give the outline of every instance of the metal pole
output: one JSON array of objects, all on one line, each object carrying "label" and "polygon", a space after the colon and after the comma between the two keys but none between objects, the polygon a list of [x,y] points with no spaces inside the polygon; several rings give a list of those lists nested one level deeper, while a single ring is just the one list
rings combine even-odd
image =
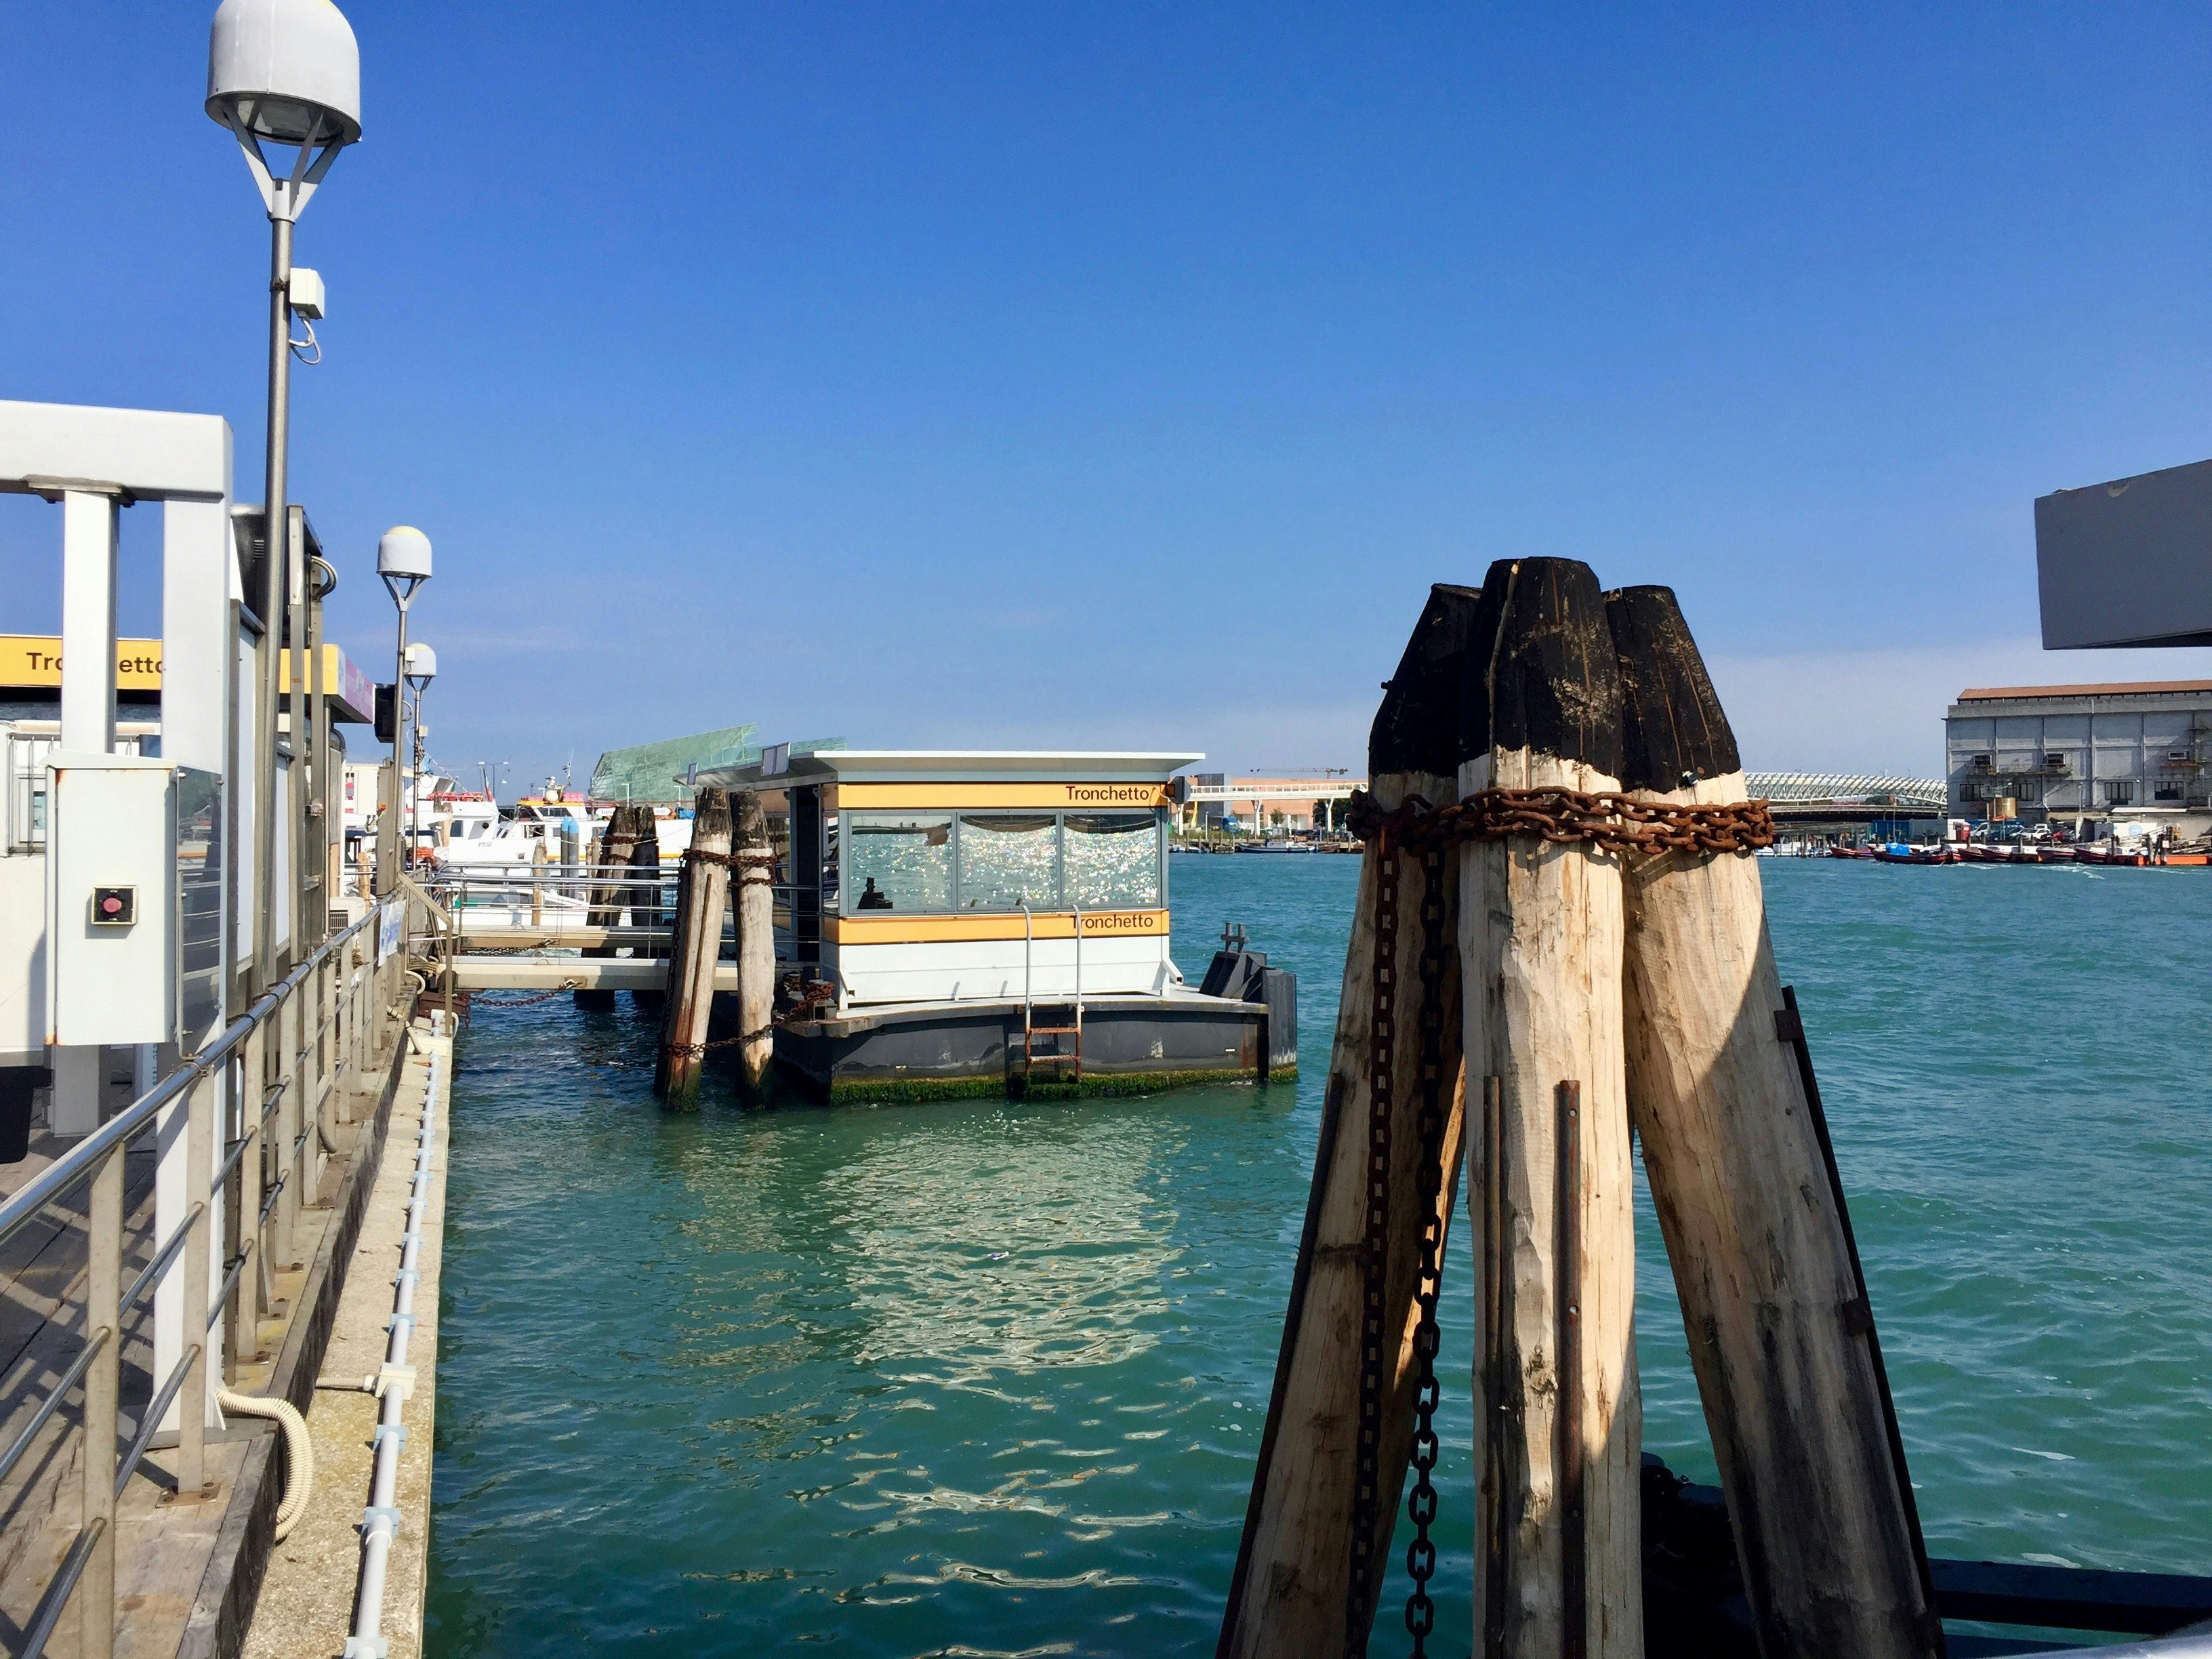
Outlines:
[{"label": "metal pole", "polygon": [[421,705],[428,685],[416,687],[413,708],[414,713],[412,750],[415,777],[415,789],[410,799],[409,828],[408,836],[410,858],[418,842],[421,826],[422,787],[425,757],[425,742]]},{"label": "metal pole", "polygon": [[[391,755],[392,794],[388,811],[391,821],[380,836],[379,897],[397,890],[397,874],[401,864],[399,822],[405,795],[404,778],[406,701],[405,665],[408,613],[412,594],[411,586],[405,593],[392,588],[398,612],[395,677],[393,683],[393,725]],[[391,869],[384,868],[381,855],[387,845],[392,852]]]},{"label": "metal pole", "polygon": [[188,1194],[198,1212],[184,1249],[183,1301],[187,1317],[182,1334],[195,1354],[180,1395],[178,1488],[180,1497],[198,1497],[205,1483],[204,1449],[210,1372],[205,1332],[210,1296],[210,1213],[215,1163],[215,1110],[221,1083],[212,1073],[193,1084],[188,1095],[185,1164]]},{"label": "metal pole", "polygon": [[81,1654],[87,1659],[112,1659],[115,1621],[115,1485],[119,1372],[118,1309],[124,1190],[124,1158],[119,1146],[107,1155],[92,1180],[87,1219],[88,1253],[85,1324],[86,1340],[100,1346],[85,1376],[81,1526],[88,1533],[98,1530],[77,1593]]},{"label": "metal pole", "polygon": [[302,997],[297,986],[283,1000],[272,1018],[280,1046],[282,1091],[276,1119],[276,1176],[279,1182],[270,1261],[270,1272],[295,1270],[299,1266],[297,1246],[297,1218],[300,1203],[300,1149],[304,1084]]},{"label": "metal pole", "polygon": [[290,218],[271,210],[272,247],[265,486],[263,518],[264,556],[262,586],[256,601],[262,624],[260,695],[257,702],[256,905],[252,989],[258,995],[274,981],[276,811],[276,711],[289,540],[286,495],[289,412],[289,315],[288,297],[293,225]]},{"label": "metal pole", "polygon": [[286,650],[286,731],[291,761],[286,832],[289,852],[289,961],[301,962],[315,935],[309,927],[307,901],[313,874],[308,858],[310,806],[320,775],[315,767],[307,692],[308,581],[304,512],[287,507],[285,538],[287,598]]},{"label": "metal pole", "polygon": [[[307,750],[311,789],[302,817],[301,927],[297,934],[303,948],[320,943],[330,935],[329,915],[336,891],[329,867],[329,805],[331,793],[327,774],[329,749],[320,638],[323,607],[313,561],[307,555],[303,526],[301,555],[302,592],[295,598],[295,607],[301,614],[305,669],[300,678],[305,693]],[[311,893],[315,902],[310,910],[307,901]],[[301,699],[295,694],[295,709]]]},{"label": "metal pole", "polygon": [[240,1273],[231,1310],[232,1329],[229,1359],[234,1367],[254,1364],[261,1359],[259,1330],[264,1232],[259,1220],[263,1188],[262,1115],[267,1084],[266,1048],[270,1023],[265,1020],[253,1028],[245,1041],[241,1077],[240,1133],[246,1143],[236,1167],[234,1205],[238,1217],[238,1250],[246,1260]]}]

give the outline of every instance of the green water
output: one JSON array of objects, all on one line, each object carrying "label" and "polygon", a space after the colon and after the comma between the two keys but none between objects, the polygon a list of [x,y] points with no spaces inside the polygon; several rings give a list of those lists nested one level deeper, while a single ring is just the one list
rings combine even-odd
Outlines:
[{"label": "green water", "polygon": [[[1350,858],[1175,860],[1178,959],[1194,979],[1225,916],[1301,977],[1302,1082],[1079,1105],[977,1103],[743,1114],[725,1104],[668,1117],[649,1098],[653,1030],[640,1014],[579,1014],[560,1001],[477,1017],[459,1048],[443,1300],[428,1649],[439,1659],[574,1648],[647,1656],[767,1650],[889,1656],[1209,1653],[1237,1547],[1310,1167],[1357,862]],[[1768,860],[1763,866],[1783,975],[1800,988],[1933,1549],[1939,1554],[2212,1572],[2212,1113],[2207,1110],[2212,872],[1876,866]],[[1470,1317],[1462,1228],[1448,1272],[1440,1651],[1465,1652],[1470,1622]],[[1639,1338],[1649,1448],[1708,1480],[1712,1467],[1656,1227],[1639,1193]],[[1387,1606],[1374,1652],[1405,1650]]]}]

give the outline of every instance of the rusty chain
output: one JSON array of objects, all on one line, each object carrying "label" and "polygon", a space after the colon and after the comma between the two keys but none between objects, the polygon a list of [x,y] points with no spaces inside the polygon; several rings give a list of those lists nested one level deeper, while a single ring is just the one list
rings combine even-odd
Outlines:
[{"label": "rusty chain", "polygon": [[547,1001],[582,988],[580,981],[569,978],[553,989],[541,994],[514,999],[488,997],[483,992],[469,992],[462,994],[467,998],[469,1006],[502,1008],[521,1007]]},{"label": "rusty chain", "polygon": [[757,849],[743,849],[726,854],[718,854],[695,848],[687,848],[679,856],[684,862],[720,865],[732,871],[740,882],[762,884],[773,884],[773,870],[777,862],[776,855],[771,851]]},{"label": "rusty chain", "polygon": [[769,1025],[732,1036],[700,1044],[670,1044],[671,1054],[687,1058],[700,1058],[708,1052],[738,1046],[772,1036],[775,1030],[799,1024],[836,998],[836,986],[827,981],[817,981],[806,987],[799,1004],[772,1018]]},{"label": "rusty chain", "polygon": [[1617,792],[1588,793],[1557,787],[1527,789],[1487,788],[1438,808],[1418,795],[1409,797],[1393,812],[1384,812],[1367,791],[1355,792],[1347,804],[1345,822],[1352,834],[1370,842],[1384,834],[1403,848],[1423,851],[1475,841],[1528,836],[1552,843],[1587,842],[1614,854],[1729,853],[1754,851],[1772,844],[1777,837],[1768,805],[1760,799],[1720,805],[1678,805],[1645,800]]},{"label": "rusty chain", "polygon": [[1371,1610],[1376,1599],[1375,1539],[1379,1518],[1390,1155],[1395,1090],[1395,1002],[1401,849],[1389,824],[1378,825],[1372,844],[1376,855],[1376,922],[1370,1028],[1370,1111],[1364,1188],[1359,1390],[1350,1564],[1346,1604],[1346,1659],[1364,1659]]},{"label": "rusty chain", "polygon": [[1421,1205],[1421,1238],[1416,1298],[1419,1314],[1413,1340],[1415,1360],[1415,1426],[1407,1456],[1416,1479],[1407,1508],[1416,1531],[1405,1558],[1413,1585],[1404,1613],[1414,1659],[1424,1659],[1435,1625],[1435,1606],[1426,1589],[1437,1565],[1437,1550],[1430,1531],[1437,1512],[1437,1494],[1431,1478],[1441,1452],[1433,1421],[1441,1393],[1435,1364],[1442,1343],[1437,1313],[1440,1293],[1445,1218],[1439,1202],[1443,1188],[1445,1091],[1443,1052],[1446,1018],[1443,997],[1447,954],[1456,946],[1449,933],[1444,896],[1447,877],[1443,848],[1434,846],[1423,853],[1423,876],[1419,1094],[1417,1121],[1421,1145],[1415,1188]]}]

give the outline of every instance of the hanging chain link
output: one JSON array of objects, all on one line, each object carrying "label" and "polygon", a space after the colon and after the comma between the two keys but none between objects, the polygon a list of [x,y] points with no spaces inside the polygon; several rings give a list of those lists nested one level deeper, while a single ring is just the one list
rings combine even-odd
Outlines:
[{"label": "hanging chain link", "polygon": [[726,1038],[698,1044],[670,1044],[671,1054],[694,1058],[703,1056],[706,1053],[745,1044],[772,1036],[775,1030],[804,1023],[818,1009],[836,1000],[836,992],[834,983],[819,980],[804,988],[799,1003],[772,1018],[769,1025]]},{"label": "hanging chain link", "polygon": [[1413,1638],[1413,1659],[1425,1659],[1427,1638],[1435,1628],[1435,1606],[1426,1589],[1435,1571],[1437,1551],[1429,1532],[1437,1513],[1437,1494],[1431,1479],[1441,1449],[1433,1421],[1440,1394],[1436,1364],[1441,1341],[1437,1311],[1440,1294],[1444,1218],[1440,1202],[1443,1186],[1445,1099],[1443,1042],[1447,1015],[1443,995],[1449,939],[1444,898],[1444,853],[1432,848],[1423,854],[1420,1091],[1417,1121],[1422,1145],[1415,1185],[1422,1206],[1419,1275],[1415,1292],[1419,1313],[1413,1345],[1417,1365],[1414,1395],[1415,1427],[1408,1455],[1416,1479],[1407,1508],[1416,1531],[1405,1559],[1413,1587],[1407,1603],[1404,1620]]},{"label": "hanging chain link", "polygon": [[1747,852],[1771,846],[1777,836],[1767,803],[1759,800],[1718,805],[1675,805],[1641,800],[1620,793],[1585,793],[1559,787],[1532,789],[1488,788],[1439,808],[1410,795],[1395,812],[1384,813],[1367,792],[1356,792],[1346,803],[1346,824],[1353,835],[1370,841],[1387,829],[1401,848],[1424,851],[1472,841],[1529,836],[1553,843],[1589,842],[1607,853]]},{"label": "hanging chain link", "polygon": [[567,979],[554,989],[540,994],[512,999],[489,996],[481,992],[465,993],[470,1006],[510,1008],[526,1006],[544,1002],[581,988],[580,981]]},{"label": "hanging chain link", "polygon": [[1401,854],[1386,827],[1375,838],[1376,858],[1376,918],[1370,1029],[1370,1112],[1364,1193],[1365,1213],[1361,1317],[1359,1395],[1350,1568],[1346,1597],[1346,1651],[1349,1659],[1364,1659],[1371,1609],[1376,1599],[1375,1541],[1379,1518],[1390,1155],[1395,1089],[1395,1006]]}]

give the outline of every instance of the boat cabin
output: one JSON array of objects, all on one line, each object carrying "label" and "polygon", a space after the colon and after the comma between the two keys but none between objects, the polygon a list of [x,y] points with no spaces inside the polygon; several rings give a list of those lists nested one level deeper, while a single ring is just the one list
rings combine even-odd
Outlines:
[{"label": "boat cabin", "polygon": [[1168,848],[1170,775],[1203,757],[1193,753],[829,750],[796,756],[775,748],[757,764],[701,772],[698,781],[760,793],[777,849],[779,964],[835,985],[840,1006],[1143,994],[1164,996],[1180,979],[1169,952]]}]

